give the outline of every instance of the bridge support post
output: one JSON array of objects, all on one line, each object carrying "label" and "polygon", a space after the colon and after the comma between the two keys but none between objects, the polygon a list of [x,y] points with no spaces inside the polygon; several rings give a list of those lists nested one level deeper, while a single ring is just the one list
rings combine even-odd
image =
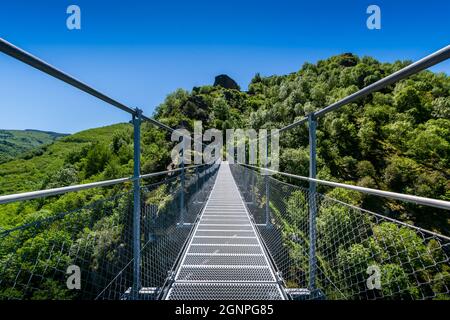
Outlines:
[{"label": "bridge support post", "polygon": [[[202,189],[202,193],[203,193],[205,185],[205,179],[207,167],[207,165],[201,168],[200,179],[201,179],[200,188]],[[202,201],[204,201],[203,199],[202,197]],[[202,195],[203,197],[203,194]]]},{"label": "bridge support post", "polygon": [[132,122],[134,129],[134,158],[133,193],[134,197],[133,202],[133,274],[133,286],[132,295],[133,299],[138,299],[141,284],[140,277],[140,271],[141,259],[140,252],[141,248],[140,235],[141,206],[140,191],[140,133],[142,110],[136,108],[136,112],[133,116]]},{"label": "bridge support post", "polygon": [[248,182],[251,184],[252,191],[251,192],[251,199],[252,205],[256,207],[257,206],[256,202],[257,196],[256,198],[257,186],[257,179],[256,172],[254,173],[250,171],[249,171],[251,174],[250,180],[252,181]]},{"label": "bridge support post", "polygon": [[[312,291],[316,289],[316,272],[317,268],[316,247],[316,218],[317,214],[316,191],[317,186],[316,182],[310,181],[309,184],[309,195],[308,199],[309,211],[309,240],[310,244],[309,253],[309,289]],[[316,135],[317,121],[313,113],[308,116],[309,132],[310,161],[309,164],[309,177],[315,179],[316,177],[316,158],[317,154],[316,145]]]},{"label": "bridge support post", "polygon": [[195,192],[197,199],[198,197],[198,195],[197,195],[199,191],[199,168],[197,167],[195,168],[196,180],[196,192]]},{"label": "bridge support post", "polygon": [[[270,196],[269,179],[268,172],[266,172],[265,179],[265,194],[266,198],[265,211],[265,217],[266,215],[265,222],[265,226],[268,227],[270,226]],[[266,143],[266,154],[265,167],[268,168],[269,166],[269,146],[270,138],[268,135]]]},{"label": "bridge support post", "polygon": [[[184,154],[184,147],[181,152],[181,169],[182,167],[180,178],[180,204],[179,202],[180,208],[180,226],[182,227],[184,226],[185,202],[184,196],[185,190],[185,173]],[[184,136],[183,139],[185,139]]]}]

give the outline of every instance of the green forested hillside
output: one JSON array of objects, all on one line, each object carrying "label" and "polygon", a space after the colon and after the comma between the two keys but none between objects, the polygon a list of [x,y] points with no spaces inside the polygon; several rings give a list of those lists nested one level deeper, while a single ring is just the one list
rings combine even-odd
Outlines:
[{"label": "green forested hillside", "polygon": [[60,137],[66,136],[64,134],[35,130],[4,130],[0,129],[0,163],[2,163],[13,159],[19,155],[28,156],[23,154],[36,148],[37,147],[51,143]]},{"label": "green forested hillside", "polygon": [[[110,126],[83,131],[60,139],[52,144],[36,149],[30,157],[18,159],[0,164],[0,195],[52,188],[128,176],[132,174],[132,157],[133,153],[132,138],[133,130],[130,124],[118,124]],[[58,202],[64,203],[65,199],[77,199],[76,205],[88,204],[90,197],[82,193],[70,194],[60,197],[58,201],[52,199],[44,202],[34,201],[21,204],[17,203],[6,205],[0,207],[0,228],[18,224],[31,214],[40,208],[46,208],[47,204],[58,206]],[[169,163],[167,153],[157,151],[166,144],[165,133],[158,132],[154,129],[144,124],[142,140],[143,145],[142,158],[144,170],[156,170],[165,168],[165,163]],[[75,209],[72,202],[65,206],[59,206],[60,211]],[[109,191],[96,190],[91,196],[97,192],[101,196],[108,193]]]},{"label": "green forested hillside", "polygon": [[[318,133],[318,178],[445,200],[450,200],[450,76],[425,71],[334,112],[319,120]],[[406,66],[409,62],[382,63],[370,57],[360,57],[348,53],[314,63],[305,63],[299,71],[288,75],[265,77],[256,74],[246,92],[209,85],[193,88],[190,92],[180,89],[168,96],[155,112],[155,117],[173,127],[182,126],[192,129],[194,120],[202,120],[204,128],[280,128],[314,111],[324,107]],[[84,131],[62,139],[51,145],[37,150],[34,157],[12,161],[0,166],[0,194],[5,194],[39,189],[76,182],[90,181],[131,174],[132,144],[132,128],[126,124]],[[424,227],[449,234],[449,216],[438,210],[343,192],[343,199],[372,210]],[[281,170],[300,175],[308,175],[308,137],[306,125],[297,129],[283,133],[281,137]],[[170,136],[149,126],[143,126],[143,171],[147,173],[167,166],[170,161],[168,150],[158,150],[157,145],[164,145],[168,148]],[[91,160],[94,155],[102,159]],[[323,188],[324,193],[331,191]]]},{"label": "green forested hillside", "polygon": [[[450,200],[450,76],[424,71],[334,112],[319,120],[318,131],[318,178],[445,200]],[[206,127],[224,128],[280,128],[312,112],[320,109],[406,66],[409,62],[382,63],[370,57],[360,58],[352,54],[343,54],[312,64],[306,62],[298,72],[282,76],[261,77],[258,73],[253,79],[246,93],[209,86],[195,88],[190,92],[180,90],[170,95],[157,111],[157,116],[173,125],[183,122],[192,126],[192,118],[203,120]],[[343,192],[342,200],[427,228],[449,234],[449,216],[447,212],[403,203]],[[281,171],[308,176],[308,135],[306,125],[297,129],[285,132],[280,136],[281,154]],[[325,194],[331,190],[321,189]]]},{"label": "green forested hillside", "polygon": [[[445,200],[450,200],[450,76],[425,71],[321,118],[318,125],[318,178]],[[343,54],[313,64],[307,63],[298,71],[288,75],[264,77],[257,74],[251,82],[247,92],[210,85],[193,88],[191,92],[180,89],[168,96],[155,112],[157,119],[173,127],[183,126],[192,129],[194,120],[202,120],[204,128],[279,128],[322,108],[404,67],[408,62],[381,63],[372,58]],[[125,245],[117,234],[125,227],[123,223],[128,211],[108,199],[130,188],[129,183],[115,187],[93,189],[50,198],[0,206],[0,229],[7,229],[81,208],[100,200],[105,202],[93,211],[80,210],[75,217],[66,216],[61,224],[55,223],[52,228],[35,227],[33,236],[27,233],[0,243],[0,265],[7,265],[4,275],[15,284],[17,270],[34,270],[29,261],[42,261],[43,274],[52,268],[63,270],[70,259],[69,253],[63,255],[64,259],[46,262],[42,259],[57,246],[83,243],[88,237],[99,238],[101,242],[84,261],[88,270],[98,270],[100,261],[117,264],[116,257]],[[62,138],[26,157],[0,164],[0,195],[115,178],[132,175],[132,127],[126,123],[85,131]],[[420,297],[416,283],[433,283],[432,292],[443,293],[448,286],[449,272],[446,262],[429,270],[422,269],[433,261],[447,261],[437,242],[426,242],[412,229],[387,222],[373,227],[368,242],[374,245],[369,248],[360,243],[335,244],[339,252],[336,259],[353,272],[365,276],[365,265],[375,259],[389,275],[385,288],[394,288],[398,298]],[[450,234],[448,212],[399,202],[370,197],[340,189],[318,188],[320,192],[338,200],[444,234]],[[281,171],[302,175],[308,175],[308,129],[304,126],[281,134]],[[146,123],[142,128],[142,173],[163,171],[170,163],[170,136]],[[342,208],[331,206],[318,219],[318,234],[322,242],[334,235],[327,221],[342,221],[350,225],[361,225]],[[291,233],[298,233],[296,225],[285,222],[286,245],[289,256],[302,273],[307,269],[307,261]],[[67,298],[67,288],[49,275],[49,282],[42,283],[36,280],[37,294],[27,298]],[[293,220],[305,215],[304,200],[294,192],[285,202],[287,212]],[[0,297],[31,295],[18,287],[11,290],[5,286],[0,288]],[[328,277],[339,277],[320,255],[319,266],[329,271]],[[158,197],[166,192],[163,185],[155,190]],[[112,214],[108,215],[103,206],[111,208]],[[359,295],[350,293],[348,297],[358,299]],[[410,270],[420,270],[419,278]]]}]

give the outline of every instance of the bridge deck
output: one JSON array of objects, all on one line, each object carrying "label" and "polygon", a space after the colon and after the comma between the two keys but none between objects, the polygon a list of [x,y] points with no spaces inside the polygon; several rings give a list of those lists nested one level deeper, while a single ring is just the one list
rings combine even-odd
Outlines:
[{"label": "bridge deck", "polygon": [[176,272],[175,280],[167,295],[167,300],[188,299],[235,299],[244,300],[267,299],[271,300],[284,299],[281,287],[277,284],[274,271],[261,242],[262,241],[256,231],[230,170],[229,166],[226,162],[221,164],[215,184],[184,254]]}]

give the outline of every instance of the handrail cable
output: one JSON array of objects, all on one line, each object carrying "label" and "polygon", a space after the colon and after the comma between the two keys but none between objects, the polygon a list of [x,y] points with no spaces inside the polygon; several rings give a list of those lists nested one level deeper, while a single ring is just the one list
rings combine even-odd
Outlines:
[{"label": "handrail cable", "polygon": [[[126,178],[121,178],[90,183],[76,185],[49,189],[8,195],[0,196],[0,205],[18,201],[29,200],[51,196],[58,195],[66,193],[101,187],[116,185],[130,181],[134,181],[134,177],[124,177]],[[159,172],[140,175],[139,179],[145,179],[158,176],[174,173],[179,171],[191,169],[202,166],[206,165],[205,163],[200,165],[195,165],[182,168],[182,167],[172,170],[168,170]]]},{"label": "handrail cable", "polygon": [[[395,72],[390,75],[383,78],[338,101],[333,103],[326,107],[313,113],[314,118],[317,118],[344,106],[385,87],[419,72],[437,64],[450,58],[450,45],[447,46]],[[281,132],[286,131],[298,126],[308,121],[308,116],[283,127],[278,131]],[[273,133],[266,135],[266,137],[273,136]]]},{"label": "handrail cable", "polygon": [[367,194],[380,196],[385,198],[389,198],[399,200],[410,202],[417,204],[429,206],[438,208],[443,209],[450,210],[450,202],[448,201],[441,200],[398,193],[363,187],[340,183],[317,179],[292,174],[278,171],[262,167],[239,163],[241,165],[256,169],[273,173],[309,182],[315,182],[320,184],[329,186],[334,187],[343,188],[364,193]]}]

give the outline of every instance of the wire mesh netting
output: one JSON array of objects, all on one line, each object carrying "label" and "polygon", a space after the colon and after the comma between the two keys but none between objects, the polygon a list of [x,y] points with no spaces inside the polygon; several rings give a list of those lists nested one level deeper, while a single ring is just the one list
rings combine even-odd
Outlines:
[{"label": "wire mesh netting", "polygon": [[[309,206],[311,194],[308,189],[286,183],[239,165],[232,165],[232,172],[268,250],[276,266],[283,278],[287,288],[302,288],[317,289],[328,299],[450,299],[450,266],[449,261],[450,239],[445,237],[345,203],[318,193],[314,195],[317,208],[316,227],[316,253],[312,265],[316,270],[315,288],[310,284],[310,231]],[[267,198],[269,206],[266,211]]]},{"label": "wire mesh netting", "polygon": [[[0,299],[131,299],[130,290],[133,283],[133,223],[132,219],[133,207],[133,191],[117,192],[114,196],[92,199],[89,205],[79,205],[75,210],[58,214],[41,210],[31,215],[28,222],[14,228],[0,230]],[[160,181],[141,187],[141,288],[139,298],[155,298],[157,292],[164,284],[192,228],[193,224],[209,194],[216,172],[216,166],[204,166],[186,171],[183,184],[181,175],[170,175]],[[78,268],[81,282],[80,288],[67,286],[71,280],[70,275],[76,273],[74,268]],[[180,198],[183,192],[184,203]]]},{"label": "wire mesh netting", "polygon": [[[198,216],[212,189],[216,175],[217,165],[195,171],[186,171],[184,189],[178,182],[172,185],[166,184],[158,188],[143,187],[141,227],[141,288],[138,299],[154,299],[161,295],[166,283],[170,278],[183,247],[188,239]],[[126,299],[137,298],[130,295],[133,282],[133,264],[131,259],[128,264],[119,272],[96,298],[101,299]],[[183,189],[184,205],[180,199]]]}]

